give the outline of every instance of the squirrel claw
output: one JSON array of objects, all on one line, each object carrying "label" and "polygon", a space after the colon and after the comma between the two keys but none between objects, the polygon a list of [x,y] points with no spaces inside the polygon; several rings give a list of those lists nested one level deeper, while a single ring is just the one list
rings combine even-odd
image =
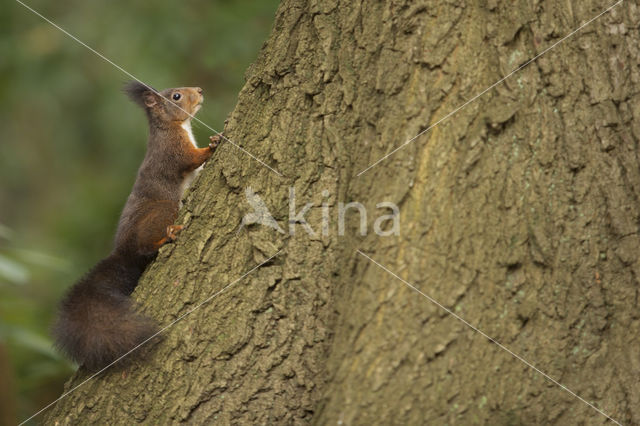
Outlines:
[{"label": "squirrel claw", "polygon": [[166,228],[167,239],[170,241],[174,241],[177,237],[178,233],[183,229],[183,225],[171,225]]},{"label": "squirrel claw", "polygon": [[209,147],[212,151],[216,149],[220,143],[223,137],[223,134],[221,133],[219,134],[210,136],[209,138],[211,142],[209,145]]}]

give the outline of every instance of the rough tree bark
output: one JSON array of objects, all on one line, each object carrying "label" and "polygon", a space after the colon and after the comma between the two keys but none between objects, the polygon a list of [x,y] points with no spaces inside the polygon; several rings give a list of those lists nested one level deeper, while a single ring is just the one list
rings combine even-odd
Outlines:
[{"label": "rough tree bark", "polygon": [[[169,323],[280,250],[280,254],[163,333],[164,339],[74,391],[49,411],[49,424],[102,423],[349,424],[603,424],[607,418],[540,375],[356,252],[367,254],[622,423],[640,425],[640,314],[638,310],[640,181],[638,149],[640,138],[640,8],[628,0],[360,177],[359,172],[612,4],[603,0],[544,1],[368,0],[283,0],[272,33],[251,69],[227,128],[226,135],[284,174],[281,178],[228,144],[221,148],[188,195],[179,221],[187,225],[177,243],[163,248],[134,295],[144,310],[161,324]],[[295,187],[297,210],[308,201],[315,205],[305,217],[318,234],[314,238],[296,224],[294,236],[255,224],[238,231],[243,215],[251,210],[244,196],[248,186],[261,196],[283,229],[289,230],[289,187]],[[394,201],[401,210],[400,237],[381,237],[372,232],[380,201]],[[349,212],[345,236],[337,233],[337,204],[358,200],[368,208],[368,236],[359,236],[357,214]],[[330,206],[330,235],[320,233],[323,202]],[[66,386],[69,390],[87,376],[81,370]]]}]

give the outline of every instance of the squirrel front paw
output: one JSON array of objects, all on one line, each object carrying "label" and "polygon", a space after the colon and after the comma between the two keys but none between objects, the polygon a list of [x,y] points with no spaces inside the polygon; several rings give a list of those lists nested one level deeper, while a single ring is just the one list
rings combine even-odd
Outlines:
[{"label": "squirrel front paw", "polygon": [[209,145],[209,147],[211,151],[215,151],[215,150],[223,139],[223,135],[221,132],[220,134],[214,135],[209,137],[209,138],[211,142]]}]

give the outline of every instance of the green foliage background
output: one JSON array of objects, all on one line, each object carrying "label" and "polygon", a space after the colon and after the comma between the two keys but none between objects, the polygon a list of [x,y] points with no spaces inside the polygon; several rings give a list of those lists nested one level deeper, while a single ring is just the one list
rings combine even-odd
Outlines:
[{"label": "green foliage background", "polygon": [[[145,150],[147,131],[143,113],[123,96],[120,88],[129,77],[14,1],[8,1],[0,15],[0,257],[0,424],[22,420],[59,396],[64,382],[74,367],[53,351],[48,331],[61,293],[109,251],[117,220]],[[255,58],[270,29],[278,2],[274,0],[230,0],[151,2],[141,0],[50,2],[25,0],[26,3],[140,79],[159,89],[195,84],[205,89],[205,102],[198,118],[220,131],[242,85],[244,71]],[[194,135],[203,144],[211,132],[194,122]]]}]

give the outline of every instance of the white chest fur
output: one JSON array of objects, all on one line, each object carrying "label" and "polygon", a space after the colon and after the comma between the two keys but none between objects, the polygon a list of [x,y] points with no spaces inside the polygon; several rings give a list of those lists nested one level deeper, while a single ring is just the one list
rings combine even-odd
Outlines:
[{"label": "white chest fur", "polygon": [[190,141],[197,149],[197,145],[195,139],[193,135],[191,124],[191,120],[185,120],[181,125],[181,126],[187,133]]},{"label": "white chest fur", "polygon": [[[181,186],[181,198],[183,198],[187,190],[199,172],[203,169],[204,165],[202,165],[192,172],[185,176],[184,180]],[[198,148],[197,144],[193,135],[190,119],[181,124],[182,128],[187,132],[189,140],[195,148]]]}]

